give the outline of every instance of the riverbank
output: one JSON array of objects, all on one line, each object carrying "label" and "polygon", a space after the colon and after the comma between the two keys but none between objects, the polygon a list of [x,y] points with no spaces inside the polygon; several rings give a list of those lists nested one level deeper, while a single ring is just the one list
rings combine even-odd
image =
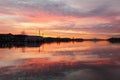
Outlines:
[{"label": "riverbank", "polygon": [[112,43],[120,43],[120,38],[116,38],[102,39],[96,39],[98,38],[93,39],[89,39],[75,38],[65,38],[55,37],[57,38],[53,37],[49,37],[37,36],[23,35],[19,34],[18,35],[8,34],[0,34],[0,42],[18,42],[16,43],[28,42],[28,43],[32,42],[36,43],[34,42],[39,43],[44,43],[59,42],[68,42],[73,41],[77,42],[88,41],[95,41],[93,42],[102,41],[108,41]]}]

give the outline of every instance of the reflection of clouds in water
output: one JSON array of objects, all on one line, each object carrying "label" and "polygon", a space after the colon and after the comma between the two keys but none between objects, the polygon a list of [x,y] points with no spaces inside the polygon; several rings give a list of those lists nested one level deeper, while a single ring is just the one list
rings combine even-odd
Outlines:
[{"label": "reflection of clouds in water", "polygon": [[104,49],[96,49],[89,52],[89,54],[99,55],[97,56],[100,58],[112,58],[117,57],[115,58],[120,57],[119,50],[120,49],[116,49],[106,48]]},{"label": "reflection of clouds in water", "polygon": [[112,69],[114,70],[110,69],[102,68],[97,68],[97,67],[94,69],[85,69],[73,72],[68,75],[67,75],[66,79],[67,78],[66,80],[119,80],[120,78],[118,74],[120,73],[120,69]]},{"label": "reflection of clouds in water", "polygon": [[71,57],[76,56],[90,55],[97,55],[98,58],[108,58],[119,57],[120,56],[118,47],[117,49],[115,48],[116,49],[112,48],[93,48],[95,49],[85,50],[76,50],[66,51],[68,50],[62,51],[54,51],[56,52],[53,51],[54,54],[52,55],[57,56],[73,56]]},{"label": "reflection of clouds in water", "polygon": [[76,53],[74,53],[78,51],[73,52],[75,51],[57,51],[52,55],[57,56],[61,56],[59,55],[63,56],[61,55],[65,56],[63,55],[72,56],[76,56]]},{"label": "reflection of clouds in water", "polygon": [[[103,42],[101,46],[101,43],[97,44],[98,43],[92,43],[90,44],[86,42],[87,43],[75,43],[74,45],[69,43],[60,43],[63,45],[58,45],[52,44],[44,46],[45,50],[41,50],[38,54],[38,48],[30,48],[26,47],[25,50],[27,52],[21,52],[21,48],[17,49],[12,48],[11,50],[7,50],[5,53],[0,55],[1,60],[4,60],[1,62],[5,64],[9,66],[1,66],[0,69],[0,80],[8,80],[9,78],[12,80],[19,80],[17,79],[26,80],[120,80],[120,78],[118,74],[120,74],[120,61],[119,56],[120,58],[119,49],[119,45],[115,44],[103,44]],[[8,61],[9,62],[4,62],[4,61]],[[3,52],[5,51],[3,50],[2,50]]]},{"label": "reflection of clouds in water", "polygon": [[94,71],[87,69],[83,70],[81,70],[73,72],[66,76],[66,80],[81,80],[79,79],[84,80],[103,80],[101,75],[97,73],[97,75]]},{"label": "reflection of clouds in water", "polygon": [[[117,66],[103,65],[97,65],[87,64],[83,64],[79,62],[72,62],[74,63],[70,62],[67,63],[63,62],[57,62],[59,63],[53,62],[43,62],[47,60],[38,59],[36,60],[28,60],[28,64],[26,60],[25,61],[27,63],[19,66],[15,66],[0,68],[0,78],[4,80],[7,80],[9,78],[13,80],[18,80],[18,78],[20,78],[23,80],[29,79],[32,80],[119,80],[120,78],[118,74],[120,73],[119,65],[117,68]],[[42,61],[40,62],[35,62],[39,60],[40,60]],[[22,61],[24,62],[24,60]],[[41,64],[42,63],[44,64]],[[6,72],[7,71],[9,72]]]},{"label": "reflection of clouds in water", "polygon": [[0,61],[0,65],[1,67],[14,65],[18,65],[19,63],[14,62],[16,61]]}]

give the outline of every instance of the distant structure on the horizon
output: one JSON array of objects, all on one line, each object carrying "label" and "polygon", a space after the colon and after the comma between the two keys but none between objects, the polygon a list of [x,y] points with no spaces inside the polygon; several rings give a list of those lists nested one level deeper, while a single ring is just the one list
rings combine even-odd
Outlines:
[{"label": "distant structure on the horizon", "polygon": [[41,33],[39,29],[39,33],[38,36],[41,36]]},{"label": "distant structure on the horizon", "polygon": [[26,33],[27,32],[23,31],[22,30],[21,35],[26,35]]},{"label": "distant structure on the horizon", "polygon": [[38,36],[44,36],[44,33],[41,33],[40,29],[39,32]]}]

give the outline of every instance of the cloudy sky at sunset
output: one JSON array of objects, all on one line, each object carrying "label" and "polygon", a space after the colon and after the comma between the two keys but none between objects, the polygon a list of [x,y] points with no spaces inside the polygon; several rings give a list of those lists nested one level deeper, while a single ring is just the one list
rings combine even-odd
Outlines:
[{"label": "cloudy sky at sunset", "polygon": [[0,33],[8,33],[19,34],[23,31],[25,31],[26,34],[33,35],[38,35],[39,31],[40,30],[44,35],[45,36],[53,36],[70,37],[74,37],[91,38],[100,37],[98,38],[115,37],[120,37],[120,0],[0,0]]}]

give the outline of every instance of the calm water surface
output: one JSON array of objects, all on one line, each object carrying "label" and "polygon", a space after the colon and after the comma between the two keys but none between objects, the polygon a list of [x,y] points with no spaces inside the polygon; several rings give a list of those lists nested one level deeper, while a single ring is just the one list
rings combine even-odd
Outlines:
[{"label": "calm water surface", "polygon": [[120,80],[120,44],[113,44],[108,42],[102,41],[100,42],[82,42],[76,43],[78,42],[59,43],[43,44],[37,47],[34,45],[38,45],[36,44],[29,44],[29,47],[22,47],[2,48],[1,46],[0,51],[0,80]]}]

